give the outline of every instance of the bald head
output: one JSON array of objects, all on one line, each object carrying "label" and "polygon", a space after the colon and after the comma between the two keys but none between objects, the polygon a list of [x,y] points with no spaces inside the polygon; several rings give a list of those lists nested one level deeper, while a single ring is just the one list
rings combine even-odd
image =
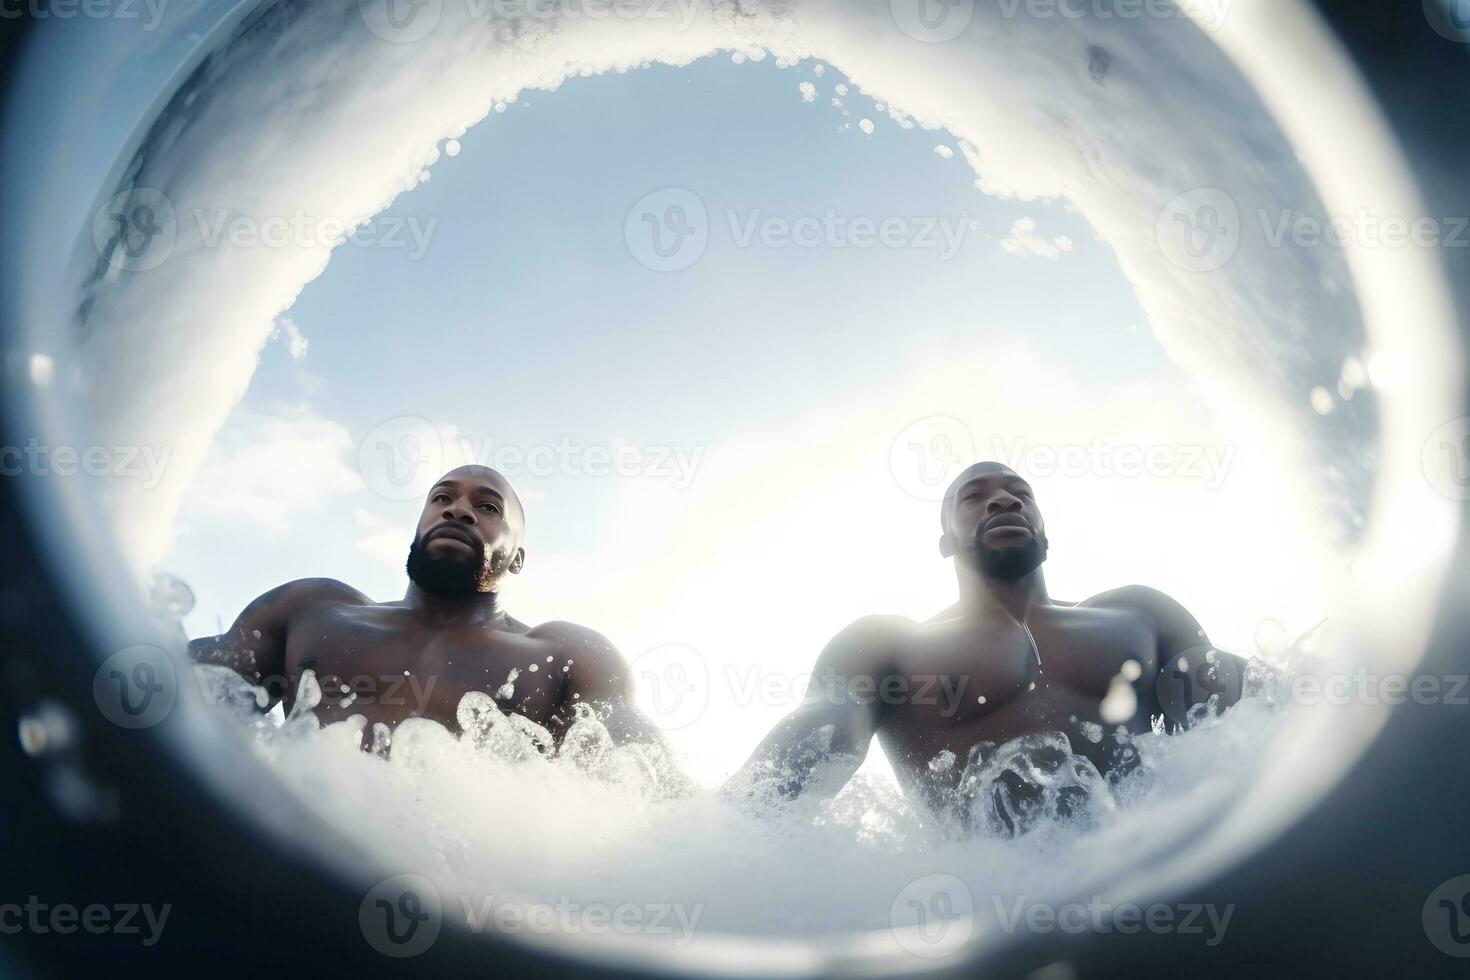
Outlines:
[{"label": "bald head", "polygon": [[500,498],[506,518],[513,519],[517,527],[524,529],[525,515],[521,501],[508,479],[498,471],[490,467],[477,464],[470,464],[450,470],[436,482],[435,488],[467,484],[486,494],[492,494]]}]

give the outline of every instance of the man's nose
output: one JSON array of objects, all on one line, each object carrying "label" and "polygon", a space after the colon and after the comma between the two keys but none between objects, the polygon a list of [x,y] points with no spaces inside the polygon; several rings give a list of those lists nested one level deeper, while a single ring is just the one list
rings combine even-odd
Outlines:
[{"label": "man's nose", "polygon": [[1007,492],[1003,491],[993,496],[987,504],[987,510],[992,513],[996,513],[1011,510],[1019,510],[1022,505],[1019,498]]},{"label": "man's nose", "polygon": [[445,520],[471,525],[476,523],[473,508],[465,507],[458,504],[451,504],[446,507],[443,516]]}]

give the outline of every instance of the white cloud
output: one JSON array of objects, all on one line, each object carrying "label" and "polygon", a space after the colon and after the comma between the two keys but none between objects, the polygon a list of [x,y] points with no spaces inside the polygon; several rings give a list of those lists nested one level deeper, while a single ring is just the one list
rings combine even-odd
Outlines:
[{"label": "white cloud", "polygon": [[361,533],[356,543],[357,551],[392,570],[401,570],[406,559],[408,544],[413,534],[412,529],[394,525],[365,508],[356,508],[353,513],[354,523]]},{"label": "white cloud", "polygon": [[329,500],[361,490],[364,483],[351,464],[356,448],[349,432],[337,422],[323,417],[302,403],[261,411],[237,410],[217,437],[184,502],[183,511],[190,517],[246,521],[273,534],[283,532],[299,517],[320,511]]},{"label": "white cloud", "polygon": [[305,359],[309,348],[309,342],[291,317],[284,315],[278,319],[276,328],[272,334],[272,339],[276,339],[284,335],[286,339],[288,352],[292,359],[299,362]]},{"label": "white cloud", "polygon": [[1072,240],[1066,236],[1057,236],[1049,240],[1038,234],[1036,222],[1030,218],[1022,218],[1013,223],[1009,237],[1001,241],[1001,247],[1011,254],[1024,258],[1034,255],[1056,262],[1063,253],[1070,253],[1074,248]]}]

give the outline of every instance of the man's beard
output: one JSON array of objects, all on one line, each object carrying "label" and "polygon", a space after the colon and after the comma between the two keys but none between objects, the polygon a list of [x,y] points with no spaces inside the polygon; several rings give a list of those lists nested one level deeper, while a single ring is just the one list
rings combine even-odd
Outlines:
[{"label": "man's beard", "polygon": [[1033,572],[1043,564],[1048,554],[1049,542],[1043,533],[1034,533],[1022,547],[989,548],[984,541],[985,527],[976,532],[974,551],[979,569],[986,578],[1004,582],[1016,582]]},{"label": "man's beard", "polygon": [[438,558],[431,556],[423,546],[422,538],[417,538],[411,546],[406,565],[407,574],[411,581],[425,591],[441,597],[467,597],[492,591],[497,572],[494,562],[487,558],[483,543],[475,542],[474,558]]}]

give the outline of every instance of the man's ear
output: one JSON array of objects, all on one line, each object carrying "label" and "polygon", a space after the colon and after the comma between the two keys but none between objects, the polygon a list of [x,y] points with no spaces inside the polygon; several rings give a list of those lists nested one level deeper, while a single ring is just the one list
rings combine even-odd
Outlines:
[{"label": "man's ear", "polygon": [[946,531],[939,540],[939,549],[941,556],[947,559],[955,556],[957,552],[956,542],[954,536],[951,532]]},{"label": "man's ear", "polygon": [[518,547],[508,567],[508,571],[512,574],[519,574],[524,567],[525,559],[525,554],[523,548]]}]

